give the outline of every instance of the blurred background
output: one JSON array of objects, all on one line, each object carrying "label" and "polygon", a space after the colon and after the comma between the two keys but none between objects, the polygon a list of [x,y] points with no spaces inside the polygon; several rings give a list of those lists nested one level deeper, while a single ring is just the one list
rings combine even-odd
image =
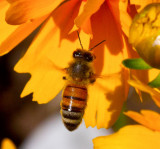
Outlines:
[{"label": "blurred background", "polygon": [[[107,130],[105,129],[90,128],[86,129],[83,121],[78,129],[73,132],[69,132],[64,126],[61,120],[60,109],[61,93],[54,99],[48,103],[39,105],[37,102],[32,102],[32,93],[24,98],[20,98],[20,95],[25,85],[30,78],[30,74],[18,74],[12,69],[17,62],[24,54],[32,40],[34,36],[34,32],[32,34],[8,54],[0,58],[0,143],[3,138],[9,138],[16,144],[17,148],[24,149],[65,149],[89,149],[93,148],[92,139],[98,136],[104,136],[113,133],[113,130],[117,130],[128,122],[134,124],[135,122],[128,118],[122,115],[112,129]],[[130,109],[128,110],[140,111],[140,109],[145,109],[149,107],[149,109],[153,109],[160,112],[153,102],[147,94],[143,94],[145,100],[142,104],[132,87],[131,88],[124,110]]]}]

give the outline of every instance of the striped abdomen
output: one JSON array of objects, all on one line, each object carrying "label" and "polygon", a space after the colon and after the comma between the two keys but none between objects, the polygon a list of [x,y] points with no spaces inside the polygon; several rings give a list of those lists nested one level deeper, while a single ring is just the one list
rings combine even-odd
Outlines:
[{"label": "striped abdomen", "polygon": [[67,85],[65,89],[64,90],[62,99],[61,104],[61,111],[62,119],[64,123],[64,124],[69,131],[73,131],[74,130],[78,127],[82,120],[87,101],[87,88],[84,86],[80,86],[73,84],[75,85]]}]

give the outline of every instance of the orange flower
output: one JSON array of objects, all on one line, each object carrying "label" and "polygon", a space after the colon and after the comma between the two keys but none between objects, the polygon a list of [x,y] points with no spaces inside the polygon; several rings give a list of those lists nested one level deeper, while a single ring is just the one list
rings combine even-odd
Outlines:
[{"label": "orange flower", "polygon": [[156,112],[149,110],[141,110],[141,114],[140,114],[136,112],[131,111],[125,112],[125,116],[126,115],[133,119],[144,126],[154,131],[160,131],[160,114],[159,114]]},{"label": "orange flower", "polygon": [[150,149],[155,149],[159,148],[160,144],[159,140],[160,134],[160,114],[157,113],[153,111],[147,110],[142,110],[140,114],[136,112],[130,111],[125,113],[125,114],[141,124],[143,125],[129,125],[122,128],[116,133],[105,137],[98,137],[93,140],[94,145],[94,149],[103,149],[107,148],[112,149],[143,149],[141,148]]},{"label": "orange flower", "polygon": [[[117,132],[111,135],[103,137],[98,137],[93,140],[94,146],[95,149],[103,149],[107,148],[112,149],[139,149],[143,148],[148,149],[152,148],[155,149],[159,148],[160,144],[159,140],[160,134],[160,114],[154,111],[150,110],[141,110],[140,114],[136,112],[132,111],[125,112],[125,115],[129,116],[131,118],[141,124],[142,125],[129,125],[122,128]],[[134,80],[129,80],[129,84],[138,89],[142,91],[150,94],[153,100],[159,108],[160,106],[160,92],[158,89],[154,89],[134,78]]]},{"label": "orange flower", "polygon": [[30,33],[38,27],[47,17],[46,15],[38,19],[33,20],[32,22],[28,22],[24,24],[20,25],[16,25],[14,26],[10,25],[5,22],[5,14],[9,6],[8,2],[5,0],[1,0],[0,3],[0,23],[1,21],[0,28],[1,32],[0,39],[0,56],[5,54],[9,52],[11,50],[30,34]]},{"label": "orange flower", "polygon": [[[63,87],[65,83],[62,79],[63,73],[56,68],[66,68],[72,56],[73,51],[79,47],[80,47],[74,23],[79,27],[81,40],[85,49],[92,47],[102,40],[106,40],[105,43],[97,47],[94,51],[96,58],[94,65],[96,74],[106,76],[120,72],[119,75],[114,75],[105,80],[103,79],[97,79],[95,85],[89,87],[89,97],[87,106],[84,117],[85,122],[87,127],[91,126],[93,127],[97,125],[97,128],[105,127],[106,128],[110,127],[116,120],[121,110],[123,103],[126,99],[129,88],[127,82],[128,73],[121,65],[122,60],[131,56],[135,52],[131,52],[132,49],[128,46],[127,38],[124,34],[128,35],[129,27],[131,23],[131,16],[135,15],[127,1],[121,0],[110,1],[100,0],[90,0],[86,1],[76,0],[64,1],[46,0],[48,1],[40,0],[36,1],[26,0],[9,0],[10,6],[6,14],[6,21],[11,24],[16,24],[16,26],[7,25],[3,20],[4,24],[3,26],[5,37],[1,40],[0,53],[2,55],[8,52],[34,30],[38,26],[42,24],[40,30],[37,34],[24,57],[22,57],[15,67],[15,71],[22,73],[30,73],[31,77],[20,96],[23,97],[33,92],[33,100],[42,103],[46,103],[55,97]],[[5,9],[1,9],[3,16],[8,7],[6,1],[2,0],[1,5],[5,6]],[[5,30],[9,28],[8,32],[5,31]],[[130,10],[129,14],[127,10]]]}]

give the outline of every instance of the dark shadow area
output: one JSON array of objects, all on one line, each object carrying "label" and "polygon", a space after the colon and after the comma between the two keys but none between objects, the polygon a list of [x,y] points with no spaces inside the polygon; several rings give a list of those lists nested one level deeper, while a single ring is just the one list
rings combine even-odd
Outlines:
[{"label": "dark shadow area", "polygon": [[13,70],[14,66],[17,62],[25,53],[35,34],[36,33],[33,33],[26,39],[15,48],[8,54],[1,57],[0,58],[0,122],[0,143],[3,138],[7,137],[11,139],[16,144],[17,148],[31,132],[44,120],[49,116],[50,116],[54,113],[59,112],[60,106],[56,107],[51,102],[47,104],[43,104],[39,105],[37,102],[33,102],[32,99],[32,94],[29,95],[23,98],[20,98],[20,95],[25,85],[30,78],[30,74],[21,74],[17,73]]},{"label": "dark shadow area", "polygon": [[[92,15],[91,19],[91,23],[93,35],[93,38],[90,43],[90,47],[92,47],[98,43],[104,40],[106,40],[105,42],[94,49],[93,52],[96,56],[96,59],[94,63],[94,67],[97,69],[95,70],[97,74],[101,74],[102,71],[104,67],[104,61],[108,61],[108,63],[112,63],[109,55],[106,54],[107,52],[114,56],[115,56],[122,52],[123,47],[122,38],[122,32],[119,31],[119,27],[117,23],[114,18],[113,14],[111,12],[107,3],[106,1],[96,13]],[[105,47],[107,48],[104,48]],[[105,51],[106,50],[108,51]]]},{"label": "dark shadow area", "polygon": [[128,125],[140,124],[129,117],[123,114],[125,113],[122,112],[133,111],[140,113],[141,110],[150,110],[154,111],[158,113],[160,113],[160,109],[155,103],[152,99],[150,95],[143,92],[142,91],[142,95],[143,101],[141,101],[138,95],[133,87],[131,87],[130,90],[129,95],[127,101],[124,102],[122,110],[118,119],[114,125],[113,124],[113,129],[116,131],[120,129],[120,128],[125,126]]},{"label": "dark shadow area", "polygon": [[143,101],[140,100],[138,95],[135,91],[134,88],[130,98],[129,97],[129,101],[128,99],[126,103],[127,110],[130,110],[140,112],[140,110],[152,110],[157,112],[160,113],[160,109],[155,103],[152,99],[150,95],[146,93],[142,92],[142,95]]}]

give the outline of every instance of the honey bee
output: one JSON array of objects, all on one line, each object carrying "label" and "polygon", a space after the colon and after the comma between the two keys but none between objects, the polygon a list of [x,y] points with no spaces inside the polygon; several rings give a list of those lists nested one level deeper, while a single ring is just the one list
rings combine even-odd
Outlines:
[{"label": "honey bee", "polygon": [[82,49],[76,49],[73,53],[73,61],[69,63],[69,67],[65,68],[67,76],[62,77],[65,80],[67,80],[66,85],[63,92],[61,104],[61,110],[62,120],[66,128],[70,131],[72,131],[76,129],[80,124],[82,120],[87,103],[88,93],[87,88],[89,84],[93,84],[96,80],[96,76],[94,72],[93,63],[95,56],[91,51],[94,48],[106,40],[102,41],[92,48],[88,50],[84,50],[80,40],[79,33],[77,32],[80,43]]}]

